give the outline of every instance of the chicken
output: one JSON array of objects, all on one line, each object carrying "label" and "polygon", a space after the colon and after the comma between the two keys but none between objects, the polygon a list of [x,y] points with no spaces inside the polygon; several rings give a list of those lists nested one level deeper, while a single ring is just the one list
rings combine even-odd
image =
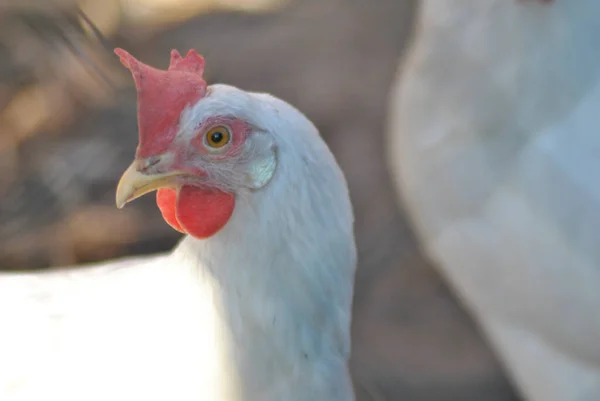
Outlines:
[{"label": "chicken", "polygon": [[4,401],[52,399],[69,400],[151,400],[280,401],[355,400],[347,364],[350,351],[350,315],[356,259],[352,210],[345,178],[314,125],[294,107],[268,94],[246,92],[223,84],[207,85],[203,78],[204,58],[192,50],[183,58],[174,50],[166,72],[147,66],[123,50],[115,50],[122,62],[133,73],[138,95],[139,144],[134,162],[121,177],[116,196],[118,207],[156,188],[158,206],[166,222],[187,236],[168,254],[120,260],[98,265],[38,273],[6,274],[0,276],[0,399]]},{"label": "chicken", "polygon": [[398,195],[410,214],[423,248],[479,322],[525,399],[531,401],[600,401],[600,253],[597,246],[600,233],[600,112],[600,54],[597,41],[600,36],[600,2],[593,0],[518,1],[514,0],[423,0],[415,37],[391,96],[389,132],[389,160]]}]

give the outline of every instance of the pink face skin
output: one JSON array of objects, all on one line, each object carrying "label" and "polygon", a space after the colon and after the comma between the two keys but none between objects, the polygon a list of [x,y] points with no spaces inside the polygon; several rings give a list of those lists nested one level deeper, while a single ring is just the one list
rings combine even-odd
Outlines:
[{"label": "pink face skin", "polygon": [[[188,234],[200,239],[207,238],[215,234],[227,223],[233,212],[235,205],[235,197],[233,193],[224,191],[208,181],[206,172],[200,167],[196,167],[195,159],[199,158],[205,163],[224,161],[239,154],[250,131],[249,125],[245,122],[234,118],[217,116],[207,119],[197,130],[198,134],[190,141],[190,146],[180,146],[172,150],[175,155],[175,160],[169,168],[186,173],[180,180],[178,189],[162,188],[157,191],[157,204],[166,222],[178,231]],[[229,142],[221,148],[213,149],[206,143],[206,133],[217,126],[224,126],[229,128],[230,136]]]},{"label": "pink face skin", "polygon": [[[238,152],[245,141],[250,131],[249,125],[245,122],[235,118],[220,116],[207,118],[198,129],[198,135],[190,142],[200,154],[209,156],[213,160],[222,160],[232,156]],[[212,151],[205,141],[205,134],[211,129],[218,126],[224,126],[229,127],[232,135],[228,144],[219,149],[218,153]]]}]

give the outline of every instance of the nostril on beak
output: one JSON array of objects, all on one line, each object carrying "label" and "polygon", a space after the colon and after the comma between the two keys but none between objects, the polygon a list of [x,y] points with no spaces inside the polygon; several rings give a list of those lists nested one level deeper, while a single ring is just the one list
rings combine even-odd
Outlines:
[{"label": "nostril on beak", "polygon": [[140,172],[144,172],[148,169],[158,164],[161,160],[160,156],[151,156],[151,157],[141,160],[138,161],[138,169]]}]

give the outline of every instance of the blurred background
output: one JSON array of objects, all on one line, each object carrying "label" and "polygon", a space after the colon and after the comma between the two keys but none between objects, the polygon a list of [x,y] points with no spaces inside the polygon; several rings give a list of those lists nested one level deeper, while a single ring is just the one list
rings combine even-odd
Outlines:
[{"label": "blurred background", "polygon": [[359,400],[511,401],[518,400],[500,365],[470,318],[421,254],[407,221],[395,202],[384,158],[384,135],[388,90],[412,31],[416,1],[397,0],[0,0],[0,269],[5,270],[29,270],[169,250],[181,236],[164,223],[151,197],[144,197],[120,211],[114,206],[114,192],[119,176],[132,160],[137,141],[135,92],[129,72],[121,66],[111,49],[121,46],[146,63],[166,69],[172,47],[183,53],[193,47],[207,58],[206,80],[210,83],[223,82],[249,90],[269,92],[299,107],[319,128],[347,175],[356,215],[356,232],[359,251],[359,266],[356,279],[352,364]]}]

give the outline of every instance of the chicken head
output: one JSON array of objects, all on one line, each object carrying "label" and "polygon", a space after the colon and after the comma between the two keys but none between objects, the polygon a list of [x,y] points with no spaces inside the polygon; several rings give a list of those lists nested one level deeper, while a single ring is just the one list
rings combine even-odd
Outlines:
[{"label": "chicken head", "polygon": [[127,202],[157,189],[157,204],[166,222],[175,229],[200,239],[212,236],[225,226],[234,212],[236,195],[241,190],[257,190],[268,184],[276,169],[276,147],[272,137],[263,129],[245,118],[252,105],[245,92],[230,87],[211,90],[203,79],[204,58],[192,49],[183,59],[175,49],[171,54],[169,70],[158,70],[139,61],[122,49],[115,49],[121,61],[132,72],[137,90],[139,139],[135,160],[123,175],[119,183],[116,196],[117,207],[123,207]]}]

